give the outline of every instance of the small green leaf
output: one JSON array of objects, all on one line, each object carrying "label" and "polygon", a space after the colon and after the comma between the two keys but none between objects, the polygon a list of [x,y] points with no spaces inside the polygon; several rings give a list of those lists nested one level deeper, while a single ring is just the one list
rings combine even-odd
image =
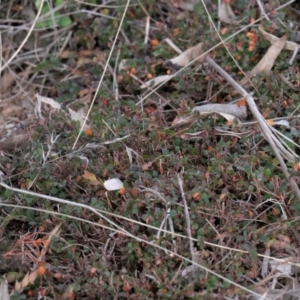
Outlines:
[{"label": "small green leaf", "polygon": [[64,0],[56,0],[55,3],[55,7],[56,7],[64,3],[66,1]]},{"label": "small green leaf", "polygon": [[71,25],[72,23],[72,22],[71,18],[70,18],[66,16],[63,16],[57,20],[58,26],[61,27],[66,27]]},{"label": "small green leaf", "polygon": [[272,175],[272,171],[268,168],[264,170],[264,174],[267,176],[271,176]]},{"label": "small green leaf", "polygon": [[35,25],[35,28],[47,28],[49,25],[48,21],[39,21],[41,22],[37,22]]}]

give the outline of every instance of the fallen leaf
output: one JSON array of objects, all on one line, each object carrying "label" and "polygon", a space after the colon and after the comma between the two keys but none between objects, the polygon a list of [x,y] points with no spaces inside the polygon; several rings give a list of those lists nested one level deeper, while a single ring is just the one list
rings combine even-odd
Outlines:
[{"label": "fallen leaf", "polygon": [[152,162],[151,161],[147,163],[144,163],[142,166],[142,170],[146,171],[147,170],[152,166]]},{"label": "fallen leaf", "polygon": [[201,195],[200,192],[195,192],[192,196],[193,199],[197,201],[199,201],[201,199]]},{"label": "fallen leaf", "polygon": [[[82,127],[83,123],[84,124],[85,117],[84,108],[81,108],[77,111],[75,111],[68,107],[67,109],[68,109],[70,116],[73,121],[78,121]],[[84,129],[88,128],[88,126],[86,123],[83,129],[86,130]]]},{"label": "fallen leaf", "polygon": [[289,121],[285,120],[277,120],[279,121],[275,121],[274,124],[277,125],[286,126],[284,127],[290,128],[290,126]]},{"label": "fallen leaf", "polygon": [[189,64],[190,62],[198,57],[200,58],[196,61],[198,62],[202,62],[205,60],[205,56],[199,57],[202,53],[203,55],[203,43],[200,43],[195,46],[188,49],[176,57],[169,60],[174,64],[180,66],[185,66]]},{"label": "fallen leaf", "polygon": [[[291,275],[292,273],[291,271],[292,265],[288,263],[279,262],[270,260],[269,263],[270,266],[273,272],[276,271],[277,271],[283,274],[287,275]],[[293,259],[292,257],[291,259]]]},{"label": "fallen leaf", "polygon": [[[266,40],[270,41],[272,45],[273,44],[276,43],[280,38],[277,37],[263,30],[263,28],[261,25],[258,27],[260,31]],[[286,41],[284,47],[284,49],[292,51],[294,51],[298,48],[300,48],[300,45],[296,43],[290,41]]]},{"label": "fallen leaf", "polygon": [[232,24],[236,23],[236,17],[229,3],[224,2],[226,1],[221,1],[221,4],[219,10],[219,18],[221,21],[225,23]]},{"label": "fallen leaf", "polygon": [[279,39],[271,46],[263,57],[259,62],[253,69],[250,74],[251,77],[261,72],[268,73],[270,72],[273,66],[276,59],[284,47],[286,42],[287,37],[285,34],[283,37]]},{"label": "fallen leaf", "polygon": [[24,288],[28,285],[34,283],[35,280],[39,275],[38,269],[37,269],[32,272],[26,274],[21,282],[17,281],[16,280],[15,287],[15,291],[19,291],[19,290]]},{"label": "fallen leaf", "polygon": [[[44,245],[41,251],[40,255],[37,259],[37,261],[42,262],[46,261],[45,260],[45,256],[48,251],[50,247],[51,241],[53,236],[59,236],[60,232],[61,232],[60,229],[61,224],[59,224],[50,232],[45,240],[43,240],[43,243]],[[41,272],[43,271],[38,269],[39,272]]]},{"label": "fallen leaf", "polygon": [[171,75],[161,75],[163,76],[158,76],[146,82],[142,85],[141,84],[140,88],[144,88],[151,87],[153,88],[161,83],[167,81],[170,77],[171,79]]},{"label": "fallen leaf", "polygon": [[194,6],[201,1],[199,0],[179,0],[177,6],[178,4],[178,7],[184,10],[192,11],[194,10]]},{"label": "fallen leaf", "polygon": [[42,96],[37,93],[36,96],[36,97],[38,101],[39,102],[44,103],[50,106],[55,109],[61,109],[61,104],[60,104],[56,101],[54,99]]},{"label": "fallen leaf", "polygon": [[123,70],[127,70],[130,66],[130,64],[131,60],[129,59],[122,59],[119,64],[118,69],[119,72]]},{"label": "fallen leaf", "polygon": [[60,298],[62,300],[73,300],[75,299],[75,295],[74,288],[71,286],[70,285],[62,295]]},{"label": "fallen leaf", "polygon": [[240,119],[244,119],[247,117],[247,113],[246,106],[239,106],[236,104],[207,104],[205,105],[197,106],[193,108],[193,111],[199,111],[201,115],[206,115],[210,114],[217,113],[223,116],[228,121],[233,121],[234,119],[235,118]]},{"label": "fallen leaf", "polygon": [[3,93],[15,82],[15,78],[14,74],[10,71],[6,71],[2,74],[0,84],[0,92]]},{"label": "fallen leaf", "polygon": [[85,169],[83,176],[82,174],[82,178],[83,178],[89,182],[89,184],[94,185],[99,185],[102,183],[96,178],[95,174],[92,173],[86,170]]},{"label": "fallen leaf", "polygon": [[200,131],[195,133],[185,133],[180,135],[180,138],[183,140],[190,140],[194,139],[205,138],[209,136],[208,132],[206,130],[202,130],[204,131]]}]

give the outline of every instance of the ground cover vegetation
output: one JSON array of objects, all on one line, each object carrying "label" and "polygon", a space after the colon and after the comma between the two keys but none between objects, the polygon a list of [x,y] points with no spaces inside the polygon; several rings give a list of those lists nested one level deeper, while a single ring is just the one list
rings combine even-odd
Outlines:
[{"label": "ground cover vegetation", "polygon": [[299,23],[300,7],[297,1],[192,0],[82,1],[20,1],[0,2],[1,54],[0,107],[1,111],[0,158],[1,179],[0,186],[0,299],[299,299],[299,284],[298,280],[300,251],[299,145],[300,76],[298,47],[300,39]]}]

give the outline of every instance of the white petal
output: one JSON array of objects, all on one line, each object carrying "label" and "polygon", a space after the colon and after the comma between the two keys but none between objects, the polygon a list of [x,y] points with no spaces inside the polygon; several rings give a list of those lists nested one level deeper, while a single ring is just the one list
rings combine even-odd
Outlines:
[{"label": "white petal", "polygon": [[120,179],[116,178],[114,178],[112,179],[106,180],[104,183],[104,187],[109,191],[118,190],[122,188],[123,188],[123,183]]}]

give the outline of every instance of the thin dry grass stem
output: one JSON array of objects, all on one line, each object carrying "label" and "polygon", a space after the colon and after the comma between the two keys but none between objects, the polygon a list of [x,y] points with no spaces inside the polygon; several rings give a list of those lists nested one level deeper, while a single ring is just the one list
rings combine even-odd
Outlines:
[{"label": "thin dry grass stem", "polygon": [[[257,93],[258,95],[259,93],[259,92],[253,84],[249,77],[246,74],[240,66],[228,48],[225,42],[225,39],[224,41],[219,33],[220,30],[216,28],[215,24],[214,23],[203,0],[202,1],[203,5],[206,12],[208,16],[210,22],[216,33],[221,41],[221,42],[228,53],[238,68],[242,73],[248,80],[251,84]],[[262,18],[264,18],[263,16]]]},{"label": "thin dry grass stem", "polygon": [[[168,220],[170,230],[172,238],[173,250],[174,253],[177,253],[177,243],[175,238],[175,234],[173,221],[171,215],[171,210],[170,206],[167,210]],[[164,235],[168,234],[165,231]]]},{"label": "thin dry grass stem", "polygon": [[174,42],[169,38],[165,38],[164,41],[175,51],[179,54],[183,53],[182,52],[182,50],[174,44]]},{"label": "thin dry grass stem", "polygon": [[[231,39],[242,32],[253,26],[257,23],[261,21],[265,17],[260,17],[253,23],[245,26],[240,29],[233,34],[224,39],[191,61],[184,67],[179,70],[173,74],[166,80],[160,84],[158,85],[153,89],[148,88],[148,93],[139,100],[136,104],[136,105],[140,105],[146,99],[155,92],[166,83],[176,76],[186,68],[190,66],[201,58],[204,57],[212,51]],[[275,11],[277,11],[290,4],[294,2],[294,0],[292,0],[287,3],[286,3],[275,9]],[[206,8],[205,4],[203,0],[201,0],[205,8]],[[209,15],[209,13],[207,10],[207,14]]]},{"label": "thin dry grass stem", "polygon": [[[15,188],[10,187],[2,182],[0,182],[0,185],[7,189],[29,195],[34,196],[35,196],[53,201],[64,204],[69,205],[74,205],[74,202],[67,200],[62,199],[46,195],[39,194],[29,191],[22,190]],[[92,207],[84,204],[78,203],[76,203],[76,206],[83,208],[84,208],[91,211],[107,222],[111,225],[115,227],[119,230],[125,234],[125,231],[128,236],[133,237],[135,236],[131,234],[115,223],[106,217],[101,213]]]},{"label": "thin dry grass stem", "polygon": [[[54,13],[59,11],[60,10],[64,7],[66,3],[64,2],[61,4],[55,7],[51,6],[51,1],[49,1],[47,0],[47,5],[52,8],[51,9],[40,17],[39,20],[40,21],[42,21],[49,20],[49,16],[53,22],[55,18]],[[44,0],[42,4],[41,2],[41,6],[43,7],[43,3],[46,1]],[[71,15],[69,14],[63,14],[66,15]]]},{"label": "thin dry grass stem", "polygon": [[191,224],[190,217],[184,191],[183,186],[183,181],[182,177],[184,172],[183,170],[180,174],[178,172],[177,175],[177,179],[181,194],[182,201],[184,205],[184,209],[186,222],[186,226],[187,234],[189,239],[189,243],[190,249],[191,258],[194,264],[197,263],[197,258],[195,253],[193,244],[191,228]]},{"label": "thin dry grass stem", "polygon": [[[265,257],[263,260],[261,268],[261,274],[264,279],[266,277],[268,273],[269,259],[268,257]],[[265,253],[266,256],[270,256],[270,248],[268,248],[270,247],[266,248]]]},{"label": "thin dry grass stem", "polygon": [[[109,238],[107,239],[105,244],[103,248],[103,252],[106,253],[108,252],[108,247],[112,238],[118,234],[117,232],[113,232],[109,234]],[[103,258],[105,261],[106,259],[106,257],[111,257],[113,253],[115,246],[115,241],[114,243],[110,250],[109,251],[108,255],[104,255]]]},{"label": "thin dry grass stem", "polygon": [[[76,243],[72,244],[74,243],[70,244],[66,246],[61,248],[62,251],[66,250],[70,248],[75,248],[79,246],[80,247],[85,248],[92,252],[94,254],[90,247],[84,244]],[[68,242],[66,241],[65,241],[66,243]],[[63,240],[62,238],[61,240]]]},{"label": "thin dry grass stem", "polygon": [[258,208],[266,203],[271,202],[275,204],[280,206],[282,212],[283,220],[287,220],[288,218],[288,217],[282,205],[282,203],[276,199],[268,199],[264,201],[255,207],[257,208],[255,209],[259,209]]},{"label": "thin dry grass stem", "polygon": [[[217,31],[219,32],[221,28],[221,21],[220,17],[221,5],[221,1],[223,0],[218,0],[218,16]],[[206,9],[206,6],[203,0],[202,1],[202,3],[205,9]],[[212,23],[211,21],[210,24]]]},{"label": "thin dry grass stem", "polygon": [[180,274],[181,273],[181,269],[183,265],[183,261],[178,268],[178,269],[175,274],[173,278],[171,279],[170,284],[172,284],[177,278]]},{"label": "thin dry grass stem", "polygon": [[205,219],[206,221],[210,226],[216,233],[217,237],[220,237],[220,235],[216,228],[215,229],[215,225],[214,227],[213,224],[207,219]]},{"label": "thin dry grass stem", "polygon": [[[290,116],[274,118],[270,119],[267,120],[277,121],[282,120],[290,120],[296,118],[300,118],[300,115],[294,115],[296,116],[291,115],[293,114],[298,110],[300,106],[298,106],[297,109],[294,110],[294,112],[292,112]],[[236,125],[238,126],[246,126],[255,124],[259,123],[255,120],[253,121],[244,122],[242,123]]]},{"label": "thin dry grass stem", "polygon": [[127,44],[130,44],[131,43],[125,32],[123,28],[122,28],[120,32]]},{"label": "thin dry grass stem", "polygon": [[[108,5],[109,3],[113,3],[117,2],[115,0],[109,1],[108,1],[104,4],[99,4],[89,3],[85,1],[75,0],[74,1],[80,4],[89,5],[87,6],[95,7],[95,9],[104,8],[121,8],[127,6],[125,5]],[[137,6],[139,4],[130,4],[132,5],[128,5],[131,7]],[[87,12],[90,12],[88,9]]]},{"label": "thin dry grass stem", "polygon": [[[166,83],[176,76],[186,68],[188,67],[200,59],[208,54],[213,50],[224,44],[226,42],[242,32],[249,28],[253,26],[257,23],[264,19],[264,15],[256,20],[251,24],[249,24],[243,27],[242,28],[215,45],[197,57],[191,61],[187,65],[176,72],[166,80],[160,84],[155,87],[154,89],[150,89],[148,87],[148,91],[150,90],[150,92],[148,93],[139,100],[136,104],[136,105],[140,105],[146,99],[155,92]],[[276,8],[275,11],[277,11],[289,5],[295,1],[296,0],[292,0]],[[205,8],[210,19],[211,19],[209,13],[206,8],[205,4],[203,0],[201,0]]]},{"label": "thin dry grass stem", "polygon": [[[157,191],[153,189],[140,186],[144,189],[139,191],[143,192],[147,192],[152,194],[162,201],[166,208],[166,214],[164,218],[161,223],[160,227],[157,232],[156,237],[158,241],[162,231],[163,231],[164,235],[165,238],[166,234],[171,233],[172,238],[173,250],[176,254],[177,252],[177,244],[175,238],[175,234],[173,222],[171,215],[171,210],[170,203]],[[170,230],[171,231],[166,231],[166,223],[168,222]]]},{"label": "thin dry grass stem", "polygon": [[115,48],[116,43],[123,24],[128,7],[130,3],[130,0],[127,0],[127,3],[124,10],[118,29],[115,37],[113,42],[111,50],[109,54],[105,65],[103,71],[98,85],[91,103],[88,111],[82,125],[75,141],[72,147],[72,151],[75,148],[78,142],[82,132],[90,114],[96,99],[106,72],[107,68],[108,68],[111,57],[113,52]]},{"label": "thin dry grass stem", "polygon": [[[99,12],[87,10],[84,9],[79,12],[84,12],[90,15],[94,15],[100,17],[102,17],[113,20],[120,20],[116,17],[115,17],[99,13]],[[99,5],[96,6],[99,8]],[[86,2],[85,5],[87,4]]]},{"label": "thin dry grass stem", "polygon": [[[2,51],[0,51],[0,69],[2,69],[2,65],[3,61]],[[0,49],[3,49],[2,40],[2,35],[0,30]],[[0,73],[0,79],[1,77],[1,71]]]},{"label": "thin dry grass stem", "polygon": [[122,114],[121,113],[120,108],[119,94],[119,90],[117,76],[117,71],[120,53],[120,49],[118,49],[116,60],[113,72],[113,92],[115,100],[118,105],[118,115]]},{"label": "thin dry grass stem", "polygon": [[11,10],[13,5],[13,1],[9,1],[8,3],[8,7],[9,6],[7,10],[6,19],[9,19],[9,17],[11,14]]},{"label": "thin dry grass stem", "polygon": [[59,57],[62,53],[69,43],[69,41],[73,33],[73,32],[69,30],[67,36],[66,36],[63,44],[57,54],[56,57]]},{"label": "thin dry grass stem", "polygon": [[114,136],[118,136],[117,135],[113,130],[107,123],[105,120],[102,120],[106,127],[111,131]]},{"label": "thin dry grass stem", "polygon": [[272,149],[279,162],[283,172],[288,180],[289,180],[292,188],[298,200],[300,201],[300,191],[298,186],[294,178],[290,176],[286,165],[282,156],[282,148],[280,153],[278,149],[280,147],[281,143],[274,135],[271,130],[270,127],[260,113],[258,109],[252,96],[242,87],[223,69],[217,64],[209,57],[206,57],[206,61],[230,83],[245,99],[253,115],[257,121],[262,133]]},{"label": "thin dry grass stem", "polygon": [[239,233],[242,233],[243,231],[244,230],[251,224],[256,221],[259,220],[260,217],[264,215],[270,210],[272,210],[275,205],[276,204],[272,205],[264,210],[254,218],[250,220],[249,221],[246,225],[239,230]]},{"label": "thin dry grass stem", "polygon": [[[164,229],[164,232],[163,237],[165,237],[166,236],[165,231],[167,228],[166,224],[168,219],[168,214],[167,212],[161,223],[159,229],[156,234],[156,240],[158,241],[160,240],[161,230]],[[166,250],[165,253],[167,254]]]},{"label": "thin dry grass stem", "polygon": [[146,18],[146,22],[145,33],[144,44],[147,44],[149,39],[150,23],[150,16],[147,16]]},{"label": "thin dry grass stem", "polygon": [[[163,105],[167,105],[167,103],[171,107],[176,110],[176,108],[171,104],[169,100],[166,99],[161,95],[156,91],[158,90],[151,88],[153,87],[149,87],[146,89],[153,91],[160,101],[162,100],[164,101]],[[145,83],[133,74],[130,73],[129,75],[135,80],[141,84],[143,84]],[[141,108],[143,112],[143,103],[141,103]]]},{"label": "thin dry grass stem", "polygon": [[[148,12],[146,8],[144,7],[143,3],[139,0],[136,1],[138,2],[137,5],[140,6],[147,17],[148,19],[149,17],[149,25],[150,23],[151,18],[153,20],[151,17],[151,16]],[[134,5],[133,3],[132,5]]]},{"label": "thin dry grass stem", "polygon": [[[235,282],[234,282],[227,278],[197,263],[195,263],[191,260],[185,257],[163,247],[152,243],[139,237],[130,234],[130,233],[116,225],[114,225],[120,229],[111,228],[102,224],[97,223],[84,219],[79,218],[74,216],[70,216],[60,213],[51,211],[50,213],[59,216],[65,217],[87,223],[107,230],[112,231],[123,234],[134,239],[139,242],[143,243],[156,248],[160,250],[165,251],[170,257],[174,257],[174,256],[192,264],[195,267],[197,267],[208,273],[209,273],[224,281],[237,287],[242,290],[247,292],[252,295],[259,296],[261,295],[252,291],[247,288],[242,286]],[[33,193],[16,189],[11,188],[4,184],[0,183],[0,185],[5,186],[12,190],[17,190],[26,194],[32,194],[37,195],[42,198],[48,199],[49,198],[56,198],[51,196],[40,195]],[[38,211],[44,211],[44,210],[36,208],[21,206],[17,206],[17,208],[24,209],[30,209]],[[73,205],[82,207],[84,205],[68,201]],[[61,202],[62,199],[57,198],[53,201]],[[15,205],[9,205],[3,204],[3,206],[16,207]],[[270,299],[265,297],[265,300],[272,300]],[[90,210],[94,210],[93,208],[89,207]],[[109,223],[114,224],[111,220]],[[276,259],[280,262],[282,260]]]},{"label": "thin dry grass stem", "polygon": [[44,0],[41,1],[40,6],[36,16],[26,36],[18,48],[10,57],[6,63],[4,63],[4,65],[0,67],[0,74],[3,70],[7,69],[6,68],[13,60],[18,54],[21,50],[27,41],[33,30],[37,21],[38,20],[42,10],[44,2]]},{"label": "thin dry grass stem", "polygon": [[[75,220],[95,226],[108,230],[112,232],[126,234],[126,232],[115,229],[102,224],[97,223],[84,219],[70,215],[65,215],[67,214],[47,210],[39,208],[31,207],[20,205],[17,206],[12,204],[5,203],[1,203],[0,206],[13,208],[18,209],[23,209],[37,211],[47,213],[58,216]],[[159,230],[159,228],[153,226],[148,224],[142,223],[133,219],[127,218],[123,216],[114,214],[109,212],[96,209],[97,211],[107,215],[127,221],[136,224],[146,227],[153,230]],[[233,251],[238,253],[249,254],[248,251],[230,247],[209,242],[204,241],[204,244],[208,246],[213,247],[219,248],[224,250]],[[264,258],[268,258],[277,262],[284,263],[285,261],[284,259],[273,257],[267,256],[263,254],[257,254],[258,257]],[[181,238],[188,239],[188,237],[184,235],[174,232],[174,236]],[[300,263],[288,262],[293,266],[300,267]],[[172,232],[162,229],[160,230],[168,234],[172,234]],[[47,199],[48,196],[36,194],[39,196],[44,196],[43,198]],[[195,238],[192,238],[192,241],[197,242],[199,241]],[[77,206],[77,203],[71,202],[76,206]],[[148,242],[152,245],[154,243]]]},{"label": "thin dry grass stem", "polygon": [[299,47],[295,48],[295,49],[289,62],[290,66],[291,65],[293,64],[296,57],[299,51]]},{"label": "thin dry grass stem", "polygon": [[261,14],[261,16],[262,16],[268,21],[270,21],[270,19],[264,10],[264,8],[260,0],[256,0],[260,10]]},{"label": "thin dry grass stem", "polygon": [[[273,132],[275,136],[280,136],[285,140],[292,144],[299,149],[300,147],[300,146],[291,139],[287,137],[279,131],[273,127],[271,126],[270,128],[272,132]],[[286,148],[285,147],[283,147],[283,151],[287,151],[286,149],[287,148],[288,148],[288,151],[290,153],[296,158],[298,156],[290,147],[286,146],[285,142],[283,140],[283,144],[287,147]]]}]

